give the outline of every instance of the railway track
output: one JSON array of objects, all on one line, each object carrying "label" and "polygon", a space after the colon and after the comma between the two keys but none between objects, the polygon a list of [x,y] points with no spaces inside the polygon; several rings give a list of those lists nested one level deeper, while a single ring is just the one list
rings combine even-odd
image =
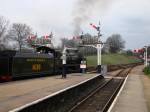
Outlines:
[{"label": "railway track", "polygon": [[108,109],[116,95],[120,88],[126,76],[131,69],[122,69],[118,74],[105,78],[104,79],[101,75],[97,75],[91,78],[76,85],[74,85],[59,91],[55,93],[42,98],[28,104],[12,110],[14,112],[100,112],[98,111],[104,112]]},{"label": "railway track", "polygon": [[[100,86],[85,98],[81,101],[77,103],[74,107],[69,110],[69,112],[106,112],[110,106],[118,92],[123,83],[125,78],[131,70],[133,68],[129,68],[121,70],[117,75],[116,73],[116,76],[108,80],[108,79]],[[121,78],[116,78],[119,77]]]}]

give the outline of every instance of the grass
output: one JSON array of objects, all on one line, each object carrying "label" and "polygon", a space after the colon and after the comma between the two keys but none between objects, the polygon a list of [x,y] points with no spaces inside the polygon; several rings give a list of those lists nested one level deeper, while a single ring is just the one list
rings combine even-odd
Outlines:
[{"label": "grass", "polygon": [[[128,56],[124,54],[106,54],[102,55],[102,64],[113,64],[111,65],[116,64],[123,64],[134,63],[139,61],[141,60],[137,58],[132,56]],[[87,65],[89,66],[93,66],[97,65],[97,56],[88,56],[86,57],[87,59]]]}]

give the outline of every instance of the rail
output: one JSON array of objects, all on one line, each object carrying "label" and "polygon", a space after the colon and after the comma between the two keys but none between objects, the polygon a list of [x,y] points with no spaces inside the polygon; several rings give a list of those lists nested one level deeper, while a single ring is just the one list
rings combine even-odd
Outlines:
[{"label": "rail", "polygon": [[127,76],[129,72],[130,72],[132,68],[126,68],[128,69],[124,69],[119,72],[114,78],[112,78],[109,80],[107,81],[106,79],[106,82],[94,91],[91,94],[81,101],[77,103],[78,104],[74,106],[74,107],[69,110],[69,112],[80,112],[78,111],[87,112],[106,112],[110,106],[113,100],[117,94],[120,88],[124,81],[124,78],[120,79],[116,79],[115,77],[123,77]]}]

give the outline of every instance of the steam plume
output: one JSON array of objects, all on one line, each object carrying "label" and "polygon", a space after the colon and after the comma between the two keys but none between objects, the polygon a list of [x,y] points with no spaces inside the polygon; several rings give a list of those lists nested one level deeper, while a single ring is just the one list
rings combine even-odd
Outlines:
[{"label": "steam plume", "polygon": [[111,4],[113,0],[78,0],[75,5],[74,10],[72,14],[73,15],[73,19],[74,35],[78,35],[82,32],[82,28],[81,26],[88,21],[91,17],[94,11],[100,10],[101,11],[107,8],[109,4]]}]

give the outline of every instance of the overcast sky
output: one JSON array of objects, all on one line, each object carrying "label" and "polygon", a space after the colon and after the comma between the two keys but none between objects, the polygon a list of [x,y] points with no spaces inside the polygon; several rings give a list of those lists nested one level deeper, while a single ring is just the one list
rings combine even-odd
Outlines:
[{"label": "overcast sky", "polygon": [[[96,31],[89,26],[89,23],[93,23],[97,24],[100,19],[102,28],[101,30],[103,35],[101,40],[106,40],[110,35],[114,33],[118,33],[122,35],[123,38],[126,42],[126,48],[129,49],[139,48],[149,44],[150,46],[150,0],[96,0],[102,3],[95,3],[95,5],[90,5],[93,3],[87,4],[85,3],[87,6],[87,9],[84,9],[84,5],[83,8],[86,13],[86,16],[90,16],[82,23],[81,27],[83,32],[86,33],[90,33],[93,35],[97,33]],[[5,17],[10,20],[11,23],[16,22],[25,23],[31,26],[32,27],[34,32],[36,32],[39,36],[47,34],[51,32],[52,30],[54,33],[54,42],[58,41],[61,37],[66,37],[71,38],[73,34],[74,30],[74,25],[73,27],[74,19],[74,15],[75,15],[78,8],[82,8],[80,2],[81,1],[95,1],[93,0],[0,0],[0,15]],[[82,17],[83,12],[81,10],[80,16]],[[80,5],[79,7],[77,6]]]}]

